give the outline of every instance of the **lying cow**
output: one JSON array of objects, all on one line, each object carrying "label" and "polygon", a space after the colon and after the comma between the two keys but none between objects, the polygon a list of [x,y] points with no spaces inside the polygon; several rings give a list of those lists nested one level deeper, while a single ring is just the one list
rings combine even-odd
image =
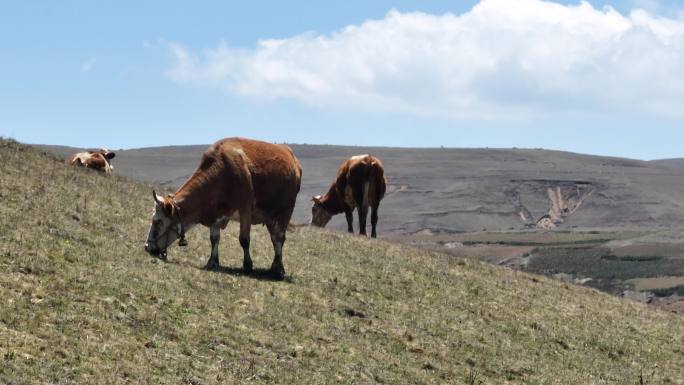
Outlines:
[{"label": "lying cow", "polygon": [[251,224],[266,224],[276,253],[270,270],[276,279],[284,279],[285,273],[282,258],[282,250],[286,236],[286,232],[300,187],[302,172],[300,163],[289,147],[241,138],[227,138],[214,143],[203,155],[198,170],[173,194],[162,198],[153,192],[155,208],[145,250],[152,255],[166,259],[166,249],[178,238],[180,247],[186,245],[185,232],[198,223],[210,228],[211,253],[205,269],[219,269],[218,245],[220,238],[220,230],[225,228],[231,219],[240,222],[239,240],[244,252],[243,269],[248,274],[252,272],[253,266],[249,250]]},{"label": "lying cow", "polygon": [[103,148],[96,151],[86,151],[77,153],[73,155],[67,160],[67,164],[73,166],[79,166],[88,168],[111,175],[113,168],[110,161],[115,157],[115,153]]},{"label": "lying cow", "polygon": [[336,177],[328,192],[322,196],[318,195],[312,198],[313,202],[312,211],[312,224],[323,228],[334,215],[344,212],[346,217],[349,232],[353,234],[353,210],[357,207],[359,220],[360,234],[366,235],[366,220],[369,206],[371,210],[371,237],[376,238],[376,227],[378,219],[378,208],[381,200],[384,196],[386,189],[386,182],[383,165],[378,158],[368,155],[359,155],[350,158],[341,164]]}]

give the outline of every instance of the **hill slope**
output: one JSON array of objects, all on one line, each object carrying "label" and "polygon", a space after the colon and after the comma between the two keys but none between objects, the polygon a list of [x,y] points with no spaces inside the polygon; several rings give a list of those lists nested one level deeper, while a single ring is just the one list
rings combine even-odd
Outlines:
[{"label": "hill slope", "polygon": [[[109,178],[84,170],[70,168],[37,150],[2,139],[0,143],[0,337],[0,382],[11,384],[48,383],[160,383],[164,384],[265,383],[294,384],[355,383],[424,384],[432,383],[539,384],[637,384],[642,373],[646,384],[684,384],[684,319],[591,290],[493,266],[338,233],[301,228],[289,233],[285,251],[285,265],[291,277],[287,283],[239,275],[239,269],[227,268],[222,272],[201,271],[209,251],[208,232],[198,227],[189,234],[190,247],[170,250],[168,264],[153,260],[142,251],[152,205],[148,186],[115,176]],[[220,251],[223,266],[239,266],[242,257],[233,224],[224,233]],[[267,268],[273,252],[263,227],[253,229],[253,255],[256,267]]]},{"label": "hill slope", "polygon": [[[301,223],[310,219],[310,196],[324,193],[329,186],[341,161],[352,155],[370,152],[383,160],[391,183],[388,195],[381,205],[379,233],[413,233],[426,229],[438,233],[467,231],[523,229],[531,227],[590,228],[622,227],[639,228],[665,227],[684,224],[684,168],[671,167],[666,163],[584,155],[556,151],[513,149],[421,149],[356,147],[309,145],[291,145],[303,166],[303,183],[294,218]],[[139,180],[176,188],[194,171],[206,146],[163,147],[118,151],[115,160],[115,172]],[[52,151],[64,157],[75,150],[63,147],[46,146]],[[340,229],[347,229],[342,215],[333,219],[330,226]]]}]

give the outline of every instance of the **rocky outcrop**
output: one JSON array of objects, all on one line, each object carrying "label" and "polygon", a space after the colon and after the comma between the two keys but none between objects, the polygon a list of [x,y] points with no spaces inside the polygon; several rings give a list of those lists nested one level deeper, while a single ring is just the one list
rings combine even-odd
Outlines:
[{"label": "rocky outcrop", "polygon": [[516,188],[510,188],[505,191],[505,194],[508,200],[515,208],[515,212],[519,219],[528,226],[534,224],[534,218],[530,211],[526,208],[522,202],[520,190]]},{"label": "rocky outcrop", "polygon": [[537,222],[536,227],[544,229],[555,228],[569,216],[573,214],[583,205],[584,201],[590,197],[594,193],[594,188],[591,184],[583,183],[577,183],[573,186],[559,186],[547,188],[547,195],[550,203],[550,207],[548,213],[540,218]]},{"label": "rocky outcrop", "polygon": [[[595,191],[596,187],[593,183],[585,181],[551,180],[539,179],[541,180],[524,180],[512,181],[505,193],[509,203],[513,205],[515,214],[527,228],[552,229],[560,225],[570,216],[579,210]],[[541,206],[548,207],[547,211],[540,213]],[[532,206],[537,207],[537,215],[533,214]],[[524,199],[529,205],[523,204]],[[544,201],[549,202],[544,205]]]}]

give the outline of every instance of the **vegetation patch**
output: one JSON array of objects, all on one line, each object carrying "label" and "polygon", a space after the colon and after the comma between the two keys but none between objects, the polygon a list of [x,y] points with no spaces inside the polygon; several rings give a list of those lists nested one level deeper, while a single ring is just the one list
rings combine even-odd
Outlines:
[{"label": "vegetation patch", "polygon": [[601,247],[577,248],[560,248],[540,248],[534,251],[527,267],[527,271],[543,274],[553,274],[564,273],[586,278],[614,279],[623,281],[636,278],[661,276],[665,272],[671,275],[684,275],[684,265],[680,259],[659,257],[616,257],[609,248]]},{"label": "vegetation patch", "polygon": [[676,286],[667,288],[660,288],[652,289],[651,291],[658,297],[682,296],[684,296],[684,285],[680,285]]}]

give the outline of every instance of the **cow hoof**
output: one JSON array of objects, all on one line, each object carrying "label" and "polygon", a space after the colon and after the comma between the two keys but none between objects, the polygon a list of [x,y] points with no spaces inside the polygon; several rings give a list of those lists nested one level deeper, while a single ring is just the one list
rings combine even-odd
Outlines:
[{"label": "cow hoof", "polygon": [[219,269],[220,267],[221,266],[217,263],[213,261],[209,261],[211,262],[207,262],[203,269],[209,271],[215,271]]},{"label": "cow hoof", "polygon": [[251,262],[248,264],[243,264],[243,270],[244,274],[248,275],[252,274],[253,270],[253,266]]},{"label": "cow hoof", "polygon": [[285,279],[285,271],[283,267],[282,266],[278,267],[272,266],[270,270],[270,274],[274,280],[281,281]]}]

